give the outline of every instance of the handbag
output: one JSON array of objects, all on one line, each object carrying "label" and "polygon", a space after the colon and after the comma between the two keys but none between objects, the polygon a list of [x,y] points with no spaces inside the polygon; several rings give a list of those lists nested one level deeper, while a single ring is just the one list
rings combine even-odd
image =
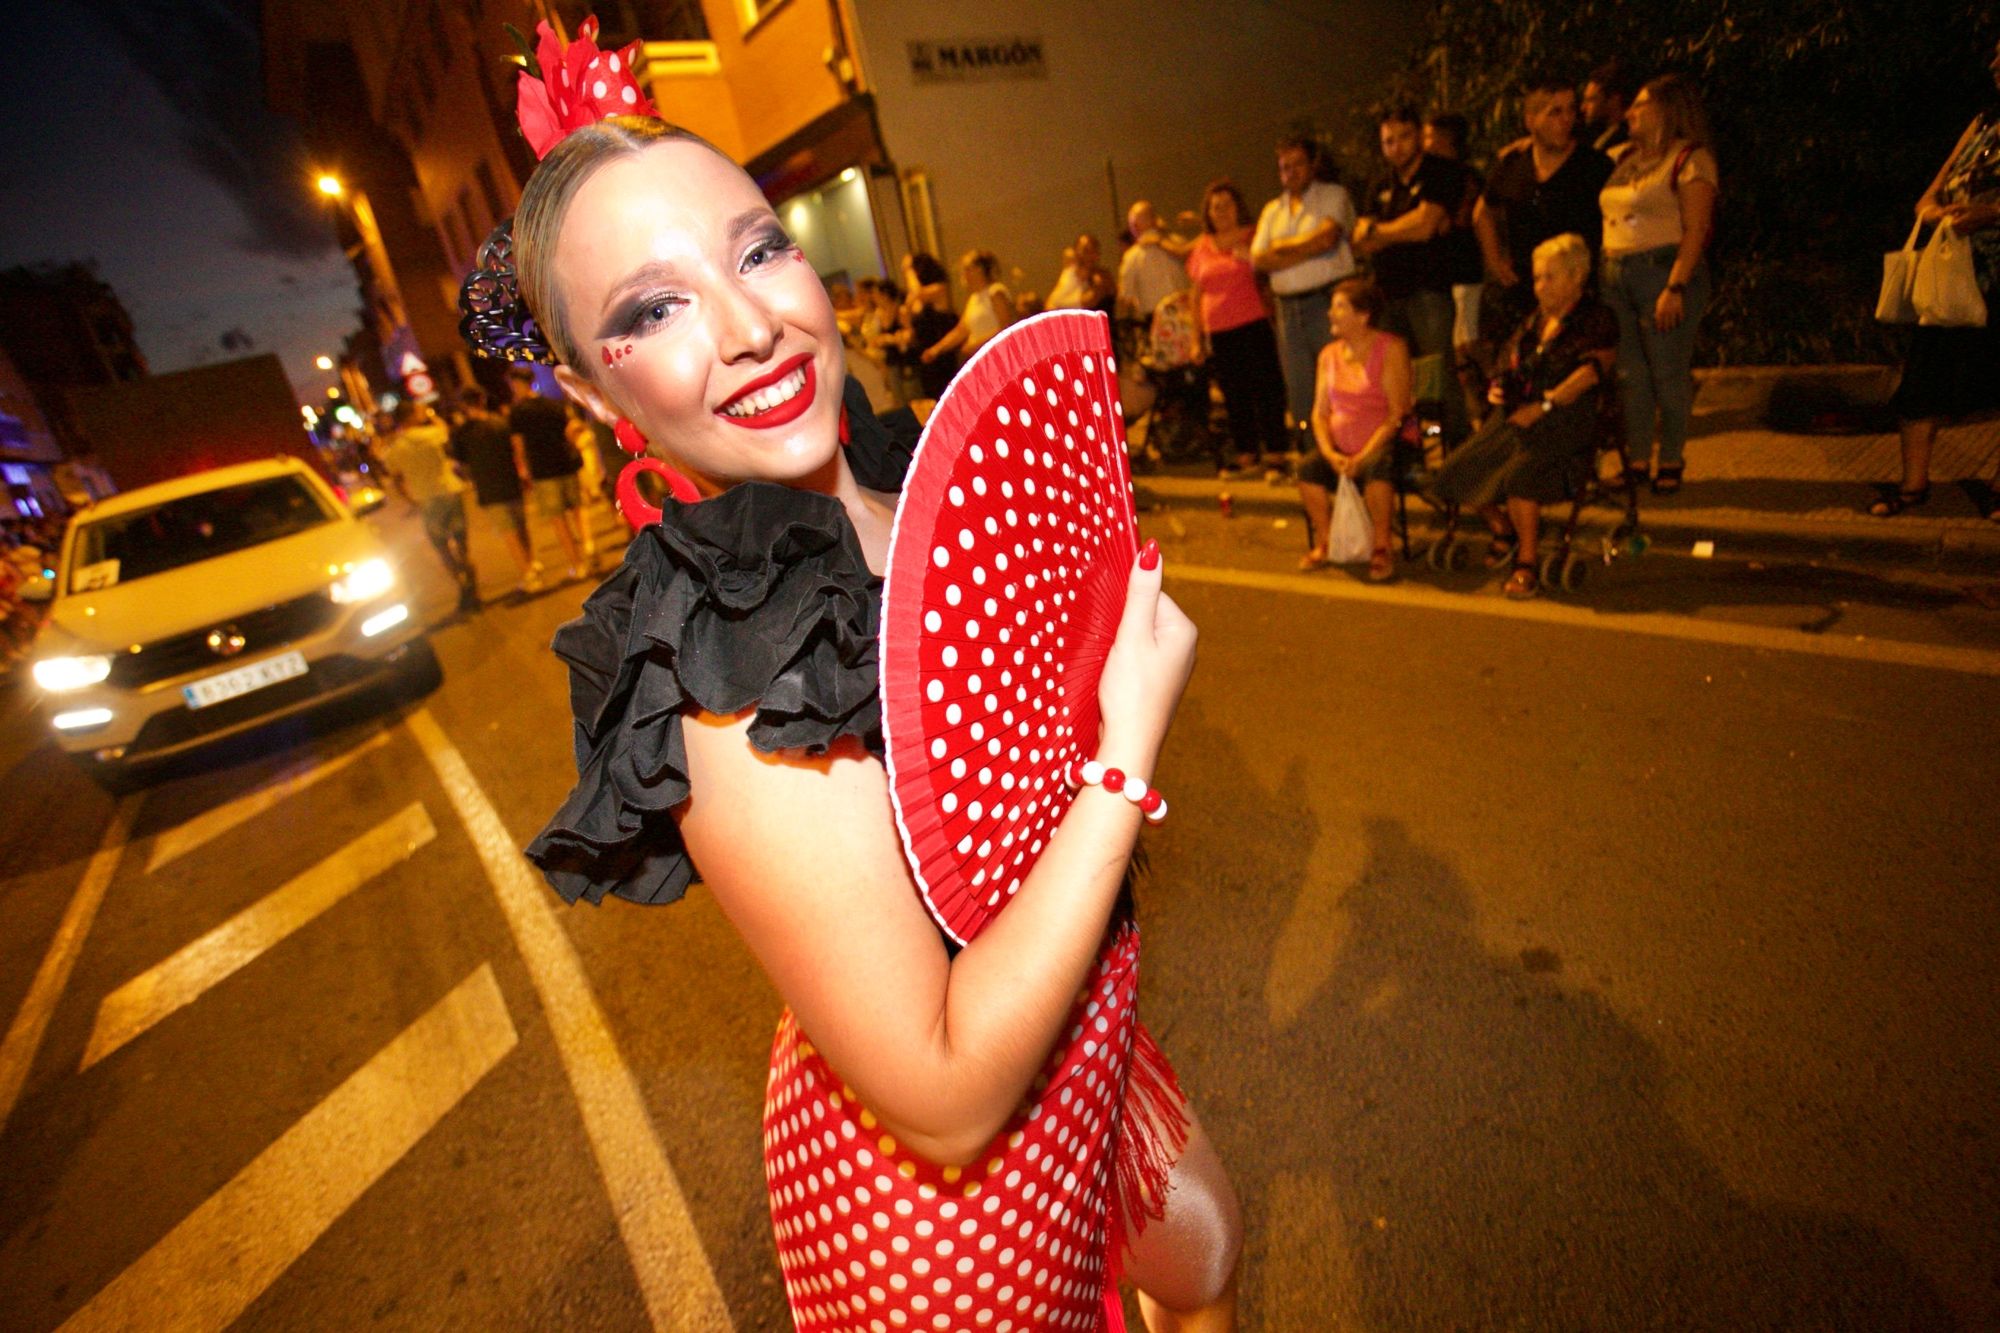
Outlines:
[{"label": "handbag", "polygon": [[1921,325],[1952,327],[1984,327],[1987,319],[1986,303],[1977,285],[1971,243],[1945,222],[1939,226],[1918,262],[1911,295]]},{"label": "handbag", "polygon": [[1918,316],[1912,297],[1912,293],[1919,257],[1917,241],[1922,225],[1920,218],[1913,226],[1904,247],[1883,254],[1883,276],[1875,313],[1876,321],[1892,324],[1909,324],[1917,322]]},{"label": "handbag", "polygon": [[1336,564],[1351,564],[1369,560],[1373,548],[1373,533],[1372,524],[1360,491],[1351,477],[1342,476],[1339,483],[1328,533],[1327,554],[1329,561]]}]

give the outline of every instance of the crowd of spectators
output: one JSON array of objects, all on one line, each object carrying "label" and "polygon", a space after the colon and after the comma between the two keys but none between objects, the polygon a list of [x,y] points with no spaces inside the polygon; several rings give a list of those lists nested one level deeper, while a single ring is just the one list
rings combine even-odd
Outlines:
[{"label": "crowd of spectators", "polygon": [[[1297,478],[1308,522],[1307,568],[1324,563],[1331,492],[1343,477],[1365,483],[1377,540],[1369,574],[1388,578],[1387,483],[1413,402],[1436,436],[1429,451],[1403,449],[1439,496],[1479,509],[1493,533],[1489,564],[1513,564],[1509,594],[1532,597],[1539,506],[1576,491],[1601,446],[1622,442],[1626,472],[1607,481],[1667,496],[1682,488],[1695,387],[1692,369],[1696,333],[1714,289],[1709,261],[1722,177],[1698,87],[1672,72],[1639,82],[1615,61],[1584,78],[1533,77],[1521,91],[1521,136],[1474,163],[1464,115],[1391,105],[1377,116],[1375,177],[1351,193],[1310,136],[1290,134],[1276,145],[1277,194],[1253,210],[1236,182],[1219,179],[1170,227],[1150,200],[1131,205],[1121,258],[1107,268],[1096,237],[1084,233],[1066,250],[1045,306],[1104,310],[1128,324],[1193,328],[1191,355],[1219,392],[1228,429],[1214,438],[1214,462],[1224,478],[1252,471]],[[863,279],[853,345],[886,367],[898,402],[936,396],[962,360],[1014,319],[1044,306],[1031,292],[1009,292],[992,253],[975,249],[959,262],[964,304],[954,319],[942,266],[928,254],[906,259],[902,284]],[[1928,451],[1938,418],[2000,404],[2000,373],[1989,330],[1920,329],[1898,408],[1903,420],[1904,478],[1872,511],[1891,515],[1928,498]],[[1990,114],[1975,120],[1919,205],[1920,216],[1974,232],[1983,286],[1998,272],[2000,128]],[[1477,445],[1440,478],[1445,451]],[[1373,418],[1402,404],[1392,431]]]}]

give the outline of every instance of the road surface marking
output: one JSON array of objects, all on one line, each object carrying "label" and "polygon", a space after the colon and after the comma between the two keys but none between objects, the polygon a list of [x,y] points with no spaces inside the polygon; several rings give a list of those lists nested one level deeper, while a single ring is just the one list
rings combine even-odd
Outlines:
[{"label": "road surface marking", "polygon": [[1606,613],[1541,600],[1522,602],[1409,585],[1383,587],[1339,578],[1291,575],[1182,564],[1168,568],[1169,577],[1192,582],[1536,622],[1732,646],[1919,667],[1988,676],[2000,675],[2000,652],[1857,636],[1841,637],[1725,621],[1714,621],[1656,613]]},{"label": "road surface marking", "polygon": [[385,728],[369,739],[332,759],[288,767],[270,783],[202,813],[156,837],[145,870],[149,873],[279,804],[386,744],[392,734]]},{"label": "road surface marking", "polygon": [[101,1003],[80,1069],[86,1069],[205,993],[381,873],[398,864],[435,838],[436,831],[421,802],[415,802],[330,856],[108,995]]},{"label": "road surface marking", "polygon": [[0,1132],[4,1127],[18,1099],[49,1022],[106,891],[120,863],[141,796],[121,797],[43,960],[14,1019],[0,1043]]},{"label": "road surface marking", "polygon": [[518,1042],[490,965],[485,963],[395,1038],[62,1325],[63,1331],[126,1330],[171,1324],[177,1330],[222,1330],[232,1323],[362,1195],[429,1132]]},{"label": "road surface marking", "polygon": [[624,1063],[572,943],[551,909],[551,894],[523,856],[462,757],[425,708],[409,715],[408,727],[427,756],[472,839],[540,998],[655,1329],[730,1330],[734,1327],[673,1170],[654,1131],[632,1075]]}]

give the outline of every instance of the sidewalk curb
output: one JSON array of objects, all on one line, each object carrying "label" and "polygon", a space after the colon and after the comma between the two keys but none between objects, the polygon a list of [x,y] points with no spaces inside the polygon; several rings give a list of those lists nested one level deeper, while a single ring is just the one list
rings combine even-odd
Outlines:
[{"label": "sidewalk curb", "polygon": [[[1752,552],[1787,558],[1841,559],[1877,563],[1939,562],[1949,557],[2000,560],[2000,523],[1970,517],[1944,521],[1911,518],[1881,519],[1858,514],[1851,519],[1798,518],[1727,510],[1650,506],[1641,501],[1641,527],[1653,537],[1655,549],[1669,551],[1702,540],[1715,540],[1718,554],[1741,555]],[[1217,512],[1222,492],[1229,492],[1235,511],[1291,517],[1300,515],[1296,487],[1253,478],[1231,481],[1153,475],[1134,478],[1135,500],[1141,511],[1159,507]],[[1623,517],[1618,509],[1597,505],[1585,513],[1585,527],[1609,527]],[[1435,530],[1434,512],[1421,503],[1411,506],[1413,537]]]}]

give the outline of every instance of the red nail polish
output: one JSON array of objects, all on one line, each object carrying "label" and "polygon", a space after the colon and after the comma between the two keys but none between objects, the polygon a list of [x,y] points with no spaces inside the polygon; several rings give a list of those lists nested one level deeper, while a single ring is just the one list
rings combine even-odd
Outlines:
[{"label": "red nail polish", "polygon": [[1158,567],[1160,560],[1160,555],[1157,540],[1149,539],[1141,549],[1138,562],[1141,569],[1150,571]]}]

